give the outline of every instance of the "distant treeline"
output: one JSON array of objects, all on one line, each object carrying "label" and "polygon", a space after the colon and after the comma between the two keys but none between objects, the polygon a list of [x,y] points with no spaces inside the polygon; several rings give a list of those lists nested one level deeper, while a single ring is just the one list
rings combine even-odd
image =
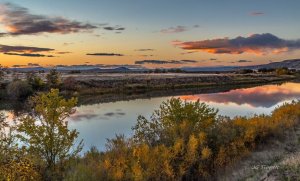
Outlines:
[{"label": "distant treeline", "polygon": [[248,69],[242,69],[236,72],[239,73],[245,74],[250,73],[275,73],[277,75],[289,75],[297,73],[297,70],[295,69],[288,69],[287,67],[284,67],[280,68],[260,68],[256,70]]}]

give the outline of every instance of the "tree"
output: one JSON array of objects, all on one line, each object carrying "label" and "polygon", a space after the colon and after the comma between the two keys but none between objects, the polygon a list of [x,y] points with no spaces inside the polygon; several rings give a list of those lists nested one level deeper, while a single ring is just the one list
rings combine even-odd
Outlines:
[{"label": "tree", "polygon": [[42,90],[40,89],[44,88],[45,84],[44,81],[33,72],[29,72],[28,74],[27,72],[26,78],[29,85],[32,85],[30,86],[34,89],[32,90]]},{"label": "tree", "polygon": [[59,91],[56,89],[51,89],[50,93],[44,93],[32,98],[33,108],[33,114],[27,114],[20,118],[18,128],[19,133],[18,137],[27,145],[28,152],[39,157],[46,162],[44,177],[48,178],[51,177],[60,177],[62,172],[66,167],[66,162],[77,155],[82,150],[82,139],[77,146],[74,146],[76,138],[77,138],[79,133],[75,130],[68,130],[68,122],[64,120],[71,115],[75,111],[74,107],[77,102],[76,97],[66,101],[63,97],[59,96]]},{"label": "tree", "polygon": [[15,80],[8,85],[6,89],[7,89],[7,93],[10,97],[12,99],[21,100],[26,98],[32,94],[33,93],[32,88],[26,81],[19,80]]},{"label": "tree", "polygon": [[61,80],[59,72],[55,69],[51,69],[53,70],[50,70],[49,74],[46,75],[47,84],[49,88],[59,88],[60,84],[61,84]]},{"label": "tree", "polygon": [[6,118],[2,112],[0,115],[0,163],[2,163],[4,159],[5,159],[8,154],[9,149],[11,146],[13,142],[13,140],[11,136],[11,129],[7,130],[9,127],[8,122],[7,124]]},{"label": "tree", "polygon": [[2,81],[4,74],[3,68],[1,64],[0,65],[0,81]]},{"label": "tree", "polygon": [[280,68],[276,69],[276,74],[279,75],[288,75],[290,73],[288,68],[284,67],[282,68]]},{"label": "tree", "polygon": [[32,161],[18,146],[14,132],[15,130],[15,126],[9,124],[6,119],[5,115],[2,112],[0,115],[0,180],[39,180],[40,176],[38,172],[35,168]]}]

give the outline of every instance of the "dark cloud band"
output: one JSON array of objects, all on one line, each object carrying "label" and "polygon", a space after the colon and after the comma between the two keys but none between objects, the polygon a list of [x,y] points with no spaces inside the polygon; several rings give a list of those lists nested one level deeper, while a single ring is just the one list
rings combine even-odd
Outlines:
[{"label": "dark cloud band", "polygon": [[21,53],[25,53],[42,52],[47,52],[52,51],[55,49],[47,48],[34,47],[26,46],[14,46],[4,45],[0,45],[0,53],[7,53],[14,52]]},{"label": "dark cloud band", "polygon": [[39,54],[25,53],[3,53],[6,55],[23,56],[26,57],[55,57],[53,55],[49,55]]},{"label": "dark cloud band", "polygon": [[253,62],[251,60],[238,60],[237,63],[246,63]]},{"label": "dark cloud band", "polygon": [[109,53],[88,53],[85,55],[96,56],[125,56],[123,54]]}]

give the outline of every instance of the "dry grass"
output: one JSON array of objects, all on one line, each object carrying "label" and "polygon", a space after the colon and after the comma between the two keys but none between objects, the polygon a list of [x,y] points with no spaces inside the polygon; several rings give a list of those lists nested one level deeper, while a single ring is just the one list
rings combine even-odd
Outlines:
[{"label": "dry grass", "polygon": [[300,180],[300,144],[299,140],[300,136],[300,125],[298,127],[285,134],[284,137],[280,141],[275,139],[270,141],[261,147],[257,150],[251,153],[249,156],[232,167],[227,169],[220,175],[218,180],[231,181],[245,180],[246,181],[255,181],[259,180],[268,181],[296,179]]}]

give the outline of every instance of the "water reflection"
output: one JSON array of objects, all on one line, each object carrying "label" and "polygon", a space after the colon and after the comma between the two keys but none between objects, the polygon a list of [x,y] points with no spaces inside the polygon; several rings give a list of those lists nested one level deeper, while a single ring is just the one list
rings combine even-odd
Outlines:
[{"label": "water reflection", "polygon": [[281,85],[267,85],[258,87],[242,89],[232,90],[228,92],[223,93],[209,94],[204,94],[188,96],[181,96],[182,99],[189,100],[195,100],[199,99],[202,101],[210,103],[210,102],[217,103],[227,104],[233,103],[239,105],[247,104],[253,107],[261,107],[268,108],[272,107],[280,102],[288,100],[296,99],[300,97],[300,83],[286,83]]},{"label": "water reflection", "polygon": [[[149,118],[155,109],[159,109],[160,103],[172,97],[158,97],[160,98],[140,99],[128,101],[121,101],[110,103],[105,103],[90,105],[83,105],[78,108],[76,113],[70,119],[70,127],[77,129],[80,133],[80,138],[84,139],[85,146],[84,151],[94,145],[103,150],[107,138],[111,138],[115,136],[115,134],[123,134],[130,136],[132,133],[131,127],[135,125],[138,115],[143,115]],[[176,96],[180,98],[193,101],[199,99],[220,110],[219,114],[226,115],[231,117],[239,115],[248,116],[255,114],[259,114],[263,113],[268,114],[277,106],[286,101],[289,101],[300,98],[300,83],[287,83],[280,85],[267,85],[250,88],[232,90],[227,92],[219,93],[190,95]]]}]

